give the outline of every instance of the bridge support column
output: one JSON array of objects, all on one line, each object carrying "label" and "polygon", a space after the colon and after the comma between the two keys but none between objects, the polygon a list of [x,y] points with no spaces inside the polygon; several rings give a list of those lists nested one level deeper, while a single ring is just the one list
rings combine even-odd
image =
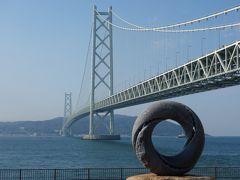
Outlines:
[{"label": "bridge support column", "polygon": [[[120,139],[120,135],[114,135],[114,111],[110,109],[103,112],[98,112],[95,106],[95,94],[99,87],[103,88],[107,91],[109,96],[113,95],[113,52],[112,29],[112,24],[111,26],[112,18],[112,10],[111,12],[112,7],[109,8],[108,12],[98,12],[96,6],[94,6],[93,20],[92,39],[92,63],[91,86],[90,109],[89,133],[89,134],[83,137],[83,139]],[[103,135],[97,135],[95,129],[96,121],[95,117],[98,117],[98,119],[102,120],[106,119],[109,120],[107,127],[108,133]]]},{"label": "bridge support column", "polygon": [[113,135],[114,133],[114,115],[113,111],[110,111],[110,120],[109,124],[110,122],[109,126],[110,124],[109,132],[110,130],[110,135]]}]

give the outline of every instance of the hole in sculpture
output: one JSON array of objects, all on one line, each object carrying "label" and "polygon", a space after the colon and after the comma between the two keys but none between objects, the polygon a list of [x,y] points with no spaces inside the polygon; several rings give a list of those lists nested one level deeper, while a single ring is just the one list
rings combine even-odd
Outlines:
[{"label": "hole in sculpture", "polygon": [[157,124],[154,129],[152,135],[152,141],[155,149],[161,154],[167,156],[172,156],[177,154],[181,152],[187,140],[184,134],[184,130],[183,130],[182,126],[175,121],[168,119]]}]

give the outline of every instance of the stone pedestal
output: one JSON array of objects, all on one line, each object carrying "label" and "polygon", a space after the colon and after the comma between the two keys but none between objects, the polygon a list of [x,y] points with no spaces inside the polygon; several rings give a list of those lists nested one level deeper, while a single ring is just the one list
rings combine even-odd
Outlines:
[{"label": "stone pedestal", "polygon": [[189,175],[181,176],[159,176],[155,174],[151,173],[147,174],[145,174],[133,176],[127,178],[127,180],[215,180],[215,178],[214,177],[200,176]]}]

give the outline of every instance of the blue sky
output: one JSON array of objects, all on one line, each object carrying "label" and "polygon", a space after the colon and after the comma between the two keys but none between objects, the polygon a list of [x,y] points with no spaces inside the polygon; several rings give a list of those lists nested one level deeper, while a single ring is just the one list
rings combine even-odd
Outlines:
[{"label": "blue sky", "polygon": [[[238,5],[239,1],[234,0],[230,1],[224,0],[204,0],[200,1],[184,0],[170,0],[166,1],[154,0],[149,1],[145,0],[123,0],[119,1],[109,0],[100,0],[96,1],[86,0],[43,0],[39,1],[35,0],[0,0],[0,81],[1,85],[0,92],[1,96],[0,107],[0,121],[33,120],[40,120],[54,118],[63,114],[64,92],[72,91],[73,95],[73,100],[75,104],[79,90],[81,81],[92,19],[92,8],[95,3],[100,10],[105,11],[112,4],[113,10],[126,19],[137,24],[149,26],[170,24],[191,19],[205,15]],[[215,135],[240,135],[239,129],[240,125],[238,113],[238,108],[240,104],[238,100],[240,87],[235,87],[182,97],[174,99],[175,100],[189,105],[201,118],[207,133]],[[132,115],[136,115],[144,109],[147,105],[143,105],[115,111],[118,113]],[[136,62],[127,61],[120,64],[120,57],[115,59],[119,65],[115,68],[117,79],[123,67],[127,64],[128,68],[134,66]],[[126,80],[123,79],[134,79],[133,76],[128,74],[120,78],[116,85],[120,84]],[[150,73],[151,65],[154,69],[154,62],[149,63],[146,73]],[[139,72],[145,71],[139,67],[136,71],[134,76],[137,76]],[[114,32],[116,40],[123,37],[123,33],[116,38],[118,31]],[[145,67],[147,62],[141,62]],[[127,36],[124,41],[128,41]],[[144,40],[148,39],[146,35]],[[113,50],[118,54],[116,49]],[[158,52],[155,52],[156,57]]]}]

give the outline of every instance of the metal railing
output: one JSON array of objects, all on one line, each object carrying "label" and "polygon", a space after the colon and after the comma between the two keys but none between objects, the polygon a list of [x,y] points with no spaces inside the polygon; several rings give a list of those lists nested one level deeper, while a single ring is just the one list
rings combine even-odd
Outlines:
[{"label": "metal railing", "polygon": [[[124,180],[128,177],[140,174],[148,173],[149,170],[142,168],[81,168],[79,169],[0,169],[0,180]],[[233,180],[240,179],[240,167],[195,167],[189,174],[208,176],[211,176],[217,179],[222,180]]]}]

